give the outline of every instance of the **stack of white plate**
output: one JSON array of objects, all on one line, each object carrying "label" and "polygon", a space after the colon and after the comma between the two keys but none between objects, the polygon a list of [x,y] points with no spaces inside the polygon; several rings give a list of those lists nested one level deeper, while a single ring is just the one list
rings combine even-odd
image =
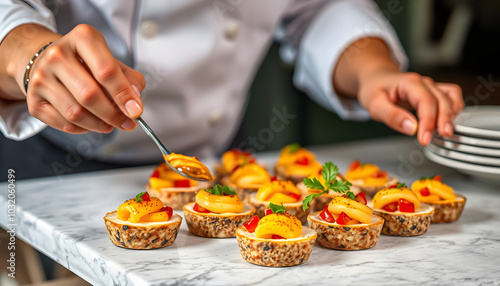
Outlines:
[{"label": "stack of white plate", "polygon": [[500,184],[500,106],[476,106],[472,107],[468,107],[454,120],[454,135],[448,139],[435,134],[431,142],[425,149],[425,153],[428,159],[442,165],[454,168],[458,171],[467,174],[483,181],[496,184]]}]

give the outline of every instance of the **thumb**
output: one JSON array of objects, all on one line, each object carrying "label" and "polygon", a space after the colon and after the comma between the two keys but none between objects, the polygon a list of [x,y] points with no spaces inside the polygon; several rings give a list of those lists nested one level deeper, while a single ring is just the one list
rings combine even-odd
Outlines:
[{"label": "thumb", "polygon": [[384,123],[389,127],[401,133],[412,136],[416,134],[417,128],[417,121],[414,115],[407,110],[397,105],[390,101],[388,95],[384,92],[380,92],[380,94],[374,96],[370,103],[369,110],[371,117],[375,120]]}]

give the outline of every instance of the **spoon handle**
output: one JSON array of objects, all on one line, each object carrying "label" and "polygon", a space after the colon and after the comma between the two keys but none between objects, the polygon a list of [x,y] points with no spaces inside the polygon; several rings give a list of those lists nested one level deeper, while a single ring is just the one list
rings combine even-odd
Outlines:
[{"label": "spoon handle", "polygon": [[139,117],[135,119],[135,120],[140,127],[150,136],[159,148],[160,150],[165,156],[170,155],[171,152],[169,152],[152,130],[147,124],[141,117]]}]

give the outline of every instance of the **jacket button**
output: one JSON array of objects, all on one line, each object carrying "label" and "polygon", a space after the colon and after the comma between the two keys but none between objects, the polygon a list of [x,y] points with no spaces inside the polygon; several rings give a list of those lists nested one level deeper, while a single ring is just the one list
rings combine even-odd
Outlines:
[{"label": "jacket button", "polygon": [[209,117],[209,123],[211,126],[215,126],[219,124],[221,121],[223,117],[223,112],[220,110],[216,110],[212,112]]},{"label": "jacket button", "polygon": [[140,25],[140,31],[144,38],[151,38],[157,35],[158,31],[158,23],[152,20],[144,20]]},{"label": "jacket button", "polygon": [[225,30],[225,35],[226,39],[230,40],[234,40],[237,36],[239,31],[239,24],[236,22],[230,22],[226,25]]}]

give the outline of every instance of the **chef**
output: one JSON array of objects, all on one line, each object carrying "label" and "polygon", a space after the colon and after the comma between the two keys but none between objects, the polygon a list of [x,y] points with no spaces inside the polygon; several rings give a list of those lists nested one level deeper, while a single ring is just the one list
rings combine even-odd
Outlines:
[{"label": "chef", "polygon": [[[295,64],[294,84],[323,106],[345,119],[365,120],[371,117],[404,134],[416,135],[422,145],[429,144],[434,129],[444,136],[452,136],[452,119],[463,107],[462,91],[456,84],[434,82],[431,78],[414,73],[401,72],[407,65],[407,59],[394,31],[373,2],[365,0],[337,0],[325,1],[303,0],[170,0],[166,1],[136,0],[26,1],[0,0],[0,129],[5,137],[15,140],[23,140],[41,132],[46,139],[63,148],[78,149],[80,143],[92,137],[91,156],[101,161],[143,163],[157,161],[161,156],[153,143],[132,119],[141,116],[174,152],[210,157],[228,148],[240,124],[245,106],[248,87],[272,41],[281,42],[281,56],[284,61]],[[416,118],[411,112],[416,109]]]}]

